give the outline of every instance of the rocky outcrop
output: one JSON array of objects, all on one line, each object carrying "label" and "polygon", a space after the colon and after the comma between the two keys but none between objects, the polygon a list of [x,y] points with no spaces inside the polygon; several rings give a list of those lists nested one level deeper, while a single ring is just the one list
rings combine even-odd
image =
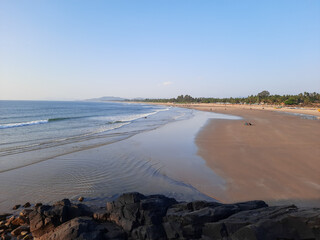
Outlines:
[{"label": "rocky outcrop", "polygon": [[308,208],[300,209],[295,206],[269,206],[262,201],[250,201],[241,203],[229,204],[202,201],[186,202],[178,202],[174,199],[159,195],[146,196],[139,193],[125,193],[114,201],[107,203],[105,208],[93,211],[83,204],[73,204],[67,198],[52,205],[39,205],[31,209],[23,209],[18,216],[0,215],[0,233],[1,239],[31,239],[46,240],[75,239],[159,239],[200,239],[207,240],[211,239],[230,240],[246,239],[253,240],[291,239],[295,240],[304,239],[320,239],[320,208]]},{"label": "rocky outcrop", "polygon": [[64,223],[77,217],[84,216],[92,216],[92,213],[88,207],[82,204],[74,205],[76,204],[71,204],[70,200],[66,199],[63,199],[52,206],[42,205],[36,208],[29,214],[30,224],[30,229],[34,237],[39,237],[53,230],[58,226]]}]

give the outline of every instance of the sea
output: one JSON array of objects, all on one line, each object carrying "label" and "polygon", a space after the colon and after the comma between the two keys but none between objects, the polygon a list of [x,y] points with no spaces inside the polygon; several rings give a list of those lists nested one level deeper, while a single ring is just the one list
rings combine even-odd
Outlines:
[{"label": "sea", "polygon": [[169,122],[179,119],[187,118],[191,116],[191,112],[181,109],[172,109],[169,107],[165,107],[153,105],[124,103],[102,102],[79,102],[27,101],[0,101],[0,173],[46,160],[61,155],[119,141],[132,136],[138,133],[156,128]]},{"label": "sea", "polygon": [[197,147],[194,142],[197,132],[212,118],[223,118],[232,119],[232,116],[201,112],[189,109],[139,103],[119,102],[57,101],[0,101],[0,210],[5,209],[15,204],[26,202],[50,202],[64,198],[76,199],[80,196],[84,196],[85,200],[93,204],[105,204],[106,200],[113,199],[123,192],[139,191],[145,194],[154,194],[159,193],[174,197],[180,200],[192,200],[197,199],[214,200],[214,196],[209,196],[204,189],[210,188],[214,191],[222,191],[226,182],[205,165],[205,161],[197,155]]}]

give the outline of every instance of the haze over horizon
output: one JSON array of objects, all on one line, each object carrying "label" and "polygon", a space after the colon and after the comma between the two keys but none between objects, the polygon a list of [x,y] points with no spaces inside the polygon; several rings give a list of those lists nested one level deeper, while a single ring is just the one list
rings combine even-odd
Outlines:
[{"label": "haze over horizon", "polygon": [[275,1],[181,1],[74,1],[0,1],[0,100],[76,100],[112,96],[127,98],[169,98],[184,94],[188,94],[194,97],[244,97],[266,90],[273,94],[297,94],[301,92],[320,92],[320,1],[299,1],[293,0]]}]

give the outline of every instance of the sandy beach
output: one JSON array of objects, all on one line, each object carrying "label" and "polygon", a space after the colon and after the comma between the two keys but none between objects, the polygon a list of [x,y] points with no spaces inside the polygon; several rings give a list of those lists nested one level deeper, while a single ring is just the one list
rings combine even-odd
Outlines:
[{"label": "sandy beach", "polygon": [[[168,105],[239,116],[243,118],[242,120],[223,120],[215,119],[211,120],[202,129],[195,140],[199,149],[198,154],[206,161],[208,166],[216,173],[225,179],[227,183],[224,194],[213,196],[224,203],[257,199],[263,199],[271,204],[292,203],[302,206],[320,206],[320,200],[320,113],[317,108],[291,108],[287,107],[279,108],[272,106],[250,105],[206,104],[168,104]],[[245,125],[249,122],[253,125]],[[305,118],[305,113],[309,119]]]},{"label": "sandy beach", "polygon": [[[236,106],[197,105],[191,107],[197,109],[241,116],[244,120],[211,120],[199,133],[196,140],[199,150],[198,154],[204,158],[210,167],[227,181],[226,195],[216,197],[223,202],[230,202],[254,199],[263,199],[271,203],[295,203],[301,205],[319,205],[320,195],[320,120],[303,119],[299,116],[280,113],[275,111],[284,111],[284,109],[272,111],[268,109],[247,108]],[[317,116],[319,112],[310,110],[299,110],[294,113],[303,112]],[[246,121],[252,125],[245,125]]]}]

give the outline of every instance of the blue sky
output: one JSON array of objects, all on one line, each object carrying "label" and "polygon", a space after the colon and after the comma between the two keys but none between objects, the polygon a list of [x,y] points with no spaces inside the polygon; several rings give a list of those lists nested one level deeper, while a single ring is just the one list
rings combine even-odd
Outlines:
[{"label": "blue sky", "polygon": [[181,94],[189,94],[195,97],[234,97],[255,94],[266,89],[273,94],[294,94],[306,91],[313,92],[320,92],[320,0],[233,1],[195,0],[124,1],[120,0],[100,1],[29,1],[1,0],[0,5],[0,99],[47,99],[51,100],[82,99],[104,96],[137,97],[175,97]]}]

